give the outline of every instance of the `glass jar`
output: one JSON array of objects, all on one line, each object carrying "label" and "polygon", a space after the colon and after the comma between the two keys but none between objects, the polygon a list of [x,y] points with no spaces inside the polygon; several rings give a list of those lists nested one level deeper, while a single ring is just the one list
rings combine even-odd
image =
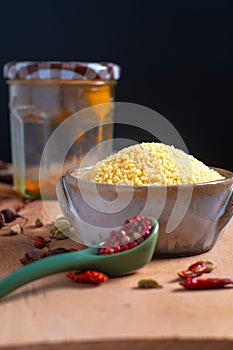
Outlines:
[{"label": "glass jar", "polygon": [[[43,186],[43,195],[54,196],[56,180],[62,174],[56,174],[56,167],[50,166],[42,171],[46,175],[41,183],[39,179],[39,170],[41,157],[48,138],[59,125],[73,114],[85,108],[99,104],[112,102],[114,98],[114,90],[116,81],[119,77],[119,66],[109,63],[88,63],[72,62],[68,63],[54,62],[10,62],[4,66],[4,76],[8,78],[11,137],[11,144],[13,168],[13,182],[15,190],[26,197],[36,197],[40,195],[40,186]],[[111,139],[112,135],[113,110],[107,107],[98,113],[89,113],[85,119],[85,128],[94,121],[100,125],[82,134],[83,126],[81,122],[76,127],[76,141],[68,153],[66,158],[67,168],[77,166],[87,152],[98,144]],[[54,165],[56,162],[56,152],[54,152]],[[108,153],[112,153],[109,148]]]}]

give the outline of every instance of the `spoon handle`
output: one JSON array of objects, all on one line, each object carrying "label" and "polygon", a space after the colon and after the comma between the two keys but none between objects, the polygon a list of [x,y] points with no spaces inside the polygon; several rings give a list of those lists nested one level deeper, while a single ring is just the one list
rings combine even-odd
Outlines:
[{"label": "spoon handle", "polygon": [[42,259],[31,263],[11,273],[0,281],[0,298],[11,292],[16,289],[23,285],[40,278],[57,273],[72,270],[81,270],[87,268],[95,268],[95,262],[98,261],[98,256],[95,257],[87,252],[95,248],[88,248],[82,251],[66,253],[53,256]]}]

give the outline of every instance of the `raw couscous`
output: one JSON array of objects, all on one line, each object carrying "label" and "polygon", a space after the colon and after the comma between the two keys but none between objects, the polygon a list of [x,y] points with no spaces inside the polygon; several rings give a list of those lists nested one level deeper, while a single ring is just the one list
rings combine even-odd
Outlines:
[{"label": "raw couscous", "polygon": [[147,185],[166,185],[189,184],[208,182],[224,179],[220,174],[192,156],[187,154],[183,151],[174,147],[160,143],[142,143],[133,146],[127,147],[99,162],[90,170],[82,174],[82,179],[99,183],[140,186]]}]

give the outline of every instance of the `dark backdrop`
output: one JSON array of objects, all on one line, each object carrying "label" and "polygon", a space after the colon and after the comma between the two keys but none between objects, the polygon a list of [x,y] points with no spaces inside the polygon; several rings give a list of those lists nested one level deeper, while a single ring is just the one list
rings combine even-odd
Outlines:
[{"label": "dark backdrop", "polygon": [[[192,154],[208,164],[215,165],[233,170],[232,143],[232,120],[233,100],[232,96],[233,74],[233,1],[218,0],[152,1],[94,1],[74,0],[58,1],[46,0],[36,1],[1,1],[0,40],[0,56],[1,70],[4,63],[11,60],[55,60],[112,61],[122,65],[122,77],[118,85],[116,100],[141,104],[156,110],[173,123],[183,138]],[[1,74],[0,83],[0,159],[10,161],[9,121],[7,103],[7,87]],[[116,127],[116,136],[126,136],[122,128]],[[137,131],[136,136],[140,141],[148,137]]]}]

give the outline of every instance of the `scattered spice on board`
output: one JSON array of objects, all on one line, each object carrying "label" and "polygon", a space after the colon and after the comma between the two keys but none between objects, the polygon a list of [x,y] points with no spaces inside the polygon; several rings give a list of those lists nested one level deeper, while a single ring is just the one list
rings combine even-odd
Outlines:
[{"label": "scattered spice on board", "polygon": [[82,283],[95,284],[97,285],[106,282],[108,279],[108,277],[104,274],[100,272],[92,270],[86,270],[88,271],[80,272],[68,272],[66,273],[66,277],[72,280],[77,283]]},{"label": "scattered spice on board", "polygon": [[23,229],[19,224],[15,225],[10,228],[10,233],[13,235],[17,234],[22,233]]},{"label": "scattered spice on board", "polygon": [[57,248],[50,250],[46,245],[43,249],[37,248],[32,248],[26,251],[24,257],[20,259],[20,262],[24,265],[31,263],[31,262],[39,260],[47,257],[50,256],[76,251],[76,249],[74,248],[67,249],[62,247]]},{"label": "scattered spice on board", "polygon": [[26,265],[34,261],[36,261],[46,257],[47,256],[47,252],[45,250],[37,248],[32,248],[28,250],[27,250],[24,257],[20,259],[20,262],[24,265]]},{"label": "scattered spice on board", "polygon": [[62,216],[58,216],[55,220],[51,229],[50,234],[50,238],[60,240],[68,238],[71,232],[70,231],[70,224],[68,220],[64,217]]},{"label": "scattered spice on board", "polygon": [[38,237],[35,237],[33,245],[36,248],[42,249],[51,241],[49,240],[45,240],[45,238],[41,236],[36,236]]},{"label": "scattered spice on board", "polygon": [[21,217],[23,217],[17,213],[14,212],[10,209],[3,209],[2,211],[1,209],[1,213],[4,215],[5,221],[5,223],[9,223],[16,219],[16,218]]},{"label": "scattered spice on board", "polygon": [[183,279],[179,283],[182,287],[188,290],[199,290],[214,289],[218,289],[223,288],[228,285],[233,285],[233,279],[227,278],[210,278],[204,279],[195,277],[200,276],[204,273],[209,273],[214,270],[217,266],[215,262],[211,260],[206,260],[208,261],[199,261],[189,266],[190,267],[186,270],[178,272],[178,275]]},{"label": "scattered spice on board", "polygon": [[153,279],[143,279],[138,281],[138,288],[142,288],[147,289],[153,288],[156,289],[164,287],[155,280]]},{"label": "scattered spice on board", "polygon": [[69,249],[61,247],[59,247],[52,250],[49,250],[48,252],[48,256],[52,256],[54,255],[66,253],[71,252],[77,251],[77,249],[73,248],[69,248]]},{"label": "scattered spice on board", "polygon": [[212,261],[197,261],[189,266],[188,269],[178,272],[179,277],[184,278],[201,276],[203,273],[207,273],[212,271],[218,266]]},{"label": "scattered spice on board", "polygon": [[5,224],[5,219],[4,215],[0,212],[0,230]]},{"label": "scattered spice on board", "polygon": [[37,217],[34,223],[35,227],[42,227],[44,225],[43,222],[42,218],[41,217]]},{"label": "scattered spice on board", "polygon": [[214,261],[210,260],[206,260],[208,261],[203,261],[207,264],[208,268],[206,272],[208,273],[214,270],[215,268],[216,270],[217,265]]},{"label": "scattered spice on board", "polygon": [[24,217],[20,215],[16,212],[14,212],[10,209],[7,208],[0,211],[0,229],[4,226],[5,226],[6,223],[10,223],[15,220],[15,219],[20,217],[25,219]]},{"label": "scattered spice on board", "polygon": [[187,270],[185,270],[178,272],[179,277],[183,278],[192,277],[200,276],[201,275],[208,270],[208,265],[203,261],[199,261],[189,266]]},{"label": "scattered spice on board", "polygon": [[18,224],[17,225],[11,226],[9,231],[3,234],[3,236],[13,236],[18,234],[23,233],[23,227]]},{"label": "scattered spice on board", "polygon": [[180,285],[186,289],[191,290],[197,290],[214,289],[218,289],[223,288],[228,285],[233,285],[233,279],[225,278],[212,278],[204,279],[198,278],[200,279],[192,278],[185,278],[184,280],[180,282]]}]

